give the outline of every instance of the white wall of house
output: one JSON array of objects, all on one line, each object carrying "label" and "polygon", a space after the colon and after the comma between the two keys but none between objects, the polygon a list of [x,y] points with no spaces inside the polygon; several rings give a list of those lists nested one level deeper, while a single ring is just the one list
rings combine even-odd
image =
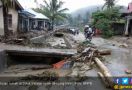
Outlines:
[{"label": "white wall of house", "polygon": [[16,10],[12,8],[10,8],[9,11],[9,13],[7,13],[12,15],[12,27],[8,29],[10,30],[14,30],[12,31],[15,32],[17,31],[18,19],[18,14],[17,10]]},{"label": "white wall of house", "polygon": [[[0,35],[4,35],[4,28],[3,15],[3,10],[1,6],[0,11]],[[2,5],[1,1],[0,0],[0,5]]]},{"label": "white wall of house", "polygon": [[[18,14],[17,10],[16,10],[12,8],[9,9],[9,14],[13,15],[12,16],[12,27],[8,29],[10,30],[14,30],[12,31],[15,32],[17,31],[18,19]],[[0,35],[4,35],[4,24],[3,11],[2,7],[0,7]],[[0,0],[0,5],[2,5],[1,1]]]}]

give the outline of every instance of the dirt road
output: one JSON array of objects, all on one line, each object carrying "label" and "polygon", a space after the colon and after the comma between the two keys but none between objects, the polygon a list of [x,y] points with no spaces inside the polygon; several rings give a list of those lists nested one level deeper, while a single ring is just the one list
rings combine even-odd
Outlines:
[{"label": "dirt road", "polygon": [[[132,62],[131,64],[132,56],[132,48],[130,47],[132,44],[132,38],[129,38],[129,39],[126,37],[114,37],[110,39],[104,39],[100,37],[93,37],[92,42],[93,43],[100,49],[110,49],[112,51],[112,55],[107,56],[105,57],[106,61],[104,62],[105,64],[109,69],[113,76],[128,76],[132,76],[131,74],[129,75],[126,74],[125,71],[126,70],[132,70]],[[85,39],[84,35],[81,32],[80,34],[73,37],[79,42],[83,42]],[[121,47],[119,46],[125,43],[126,43],[130,46],[127,48]],[[95,73],[91,73],[94,74],[95,76]]]},{"label": "dirt road", "polygon": [[[112,55],[104,57],[106,58],[106,60],[105,65],[109,68],[113,76],[127,76],[129,75],[125,74],[125,70],[132,70],[132,62],[131,64],[132,56],[132,49],[130,48],[123,48],[118,46],[124,43],[120,42],[116,42],[118,41],[112,39],[110,40],[106,40],[102,38],[98,37],[94,37],[96,38],[93,38],[92,42],[99,47],[99,48],[104,49],[104,48],[112,50]],[[129,76],[131,76],[130,74]]]}]

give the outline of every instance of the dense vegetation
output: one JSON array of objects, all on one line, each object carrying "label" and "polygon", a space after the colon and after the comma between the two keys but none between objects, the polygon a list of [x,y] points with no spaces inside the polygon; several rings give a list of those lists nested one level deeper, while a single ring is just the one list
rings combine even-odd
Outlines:
[{"label": "dense vegetation", "polygon": [[[101,10],[99,10],[93,13],[92,16],[93,20],[92,25],[94,25],[96,28],[101,30],[102,31],[102,35],[104,38],[108,38],[113,36],[114,35],[112,26],[113,22],[117,22],[120,21],[120,14],[121,16],[120,11],[121,7],[116,7],[115,4],[115,0],[104,0],[107,2],[105,3],[103,9]],[[106,8],[104,8],[105,7],[106,5]]]}]

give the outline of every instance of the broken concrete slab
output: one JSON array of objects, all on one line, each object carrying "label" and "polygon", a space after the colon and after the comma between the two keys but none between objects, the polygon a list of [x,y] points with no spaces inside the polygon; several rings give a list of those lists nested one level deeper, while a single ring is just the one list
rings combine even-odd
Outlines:
[{"label": "broken concrete slab", "polygon": [[47,55],[45,54],[52,55],[58,55],[67,56],[71,56],[77,53],[77,50],[75,49],[46,49],[42,48],[44,49],[40,48],[42,49],[31,48],[27,49],[28,48],[24,49],[6,49],[5,52],[10,53],[18,54],[29,55],[27,54],[34,55]]}]

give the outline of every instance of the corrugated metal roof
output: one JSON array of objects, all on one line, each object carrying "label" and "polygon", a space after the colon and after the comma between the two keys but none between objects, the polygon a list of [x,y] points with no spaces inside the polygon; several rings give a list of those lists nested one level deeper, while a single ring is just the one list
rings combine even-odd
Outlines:
[{"label": "corrugated metal roof", "polygon": [[32,18],[41,19],[50,19],[44,15],[40,13],[38,13],[31,9],[27,9],[24,11],[26,11],[35,15],[36,16]]}]

